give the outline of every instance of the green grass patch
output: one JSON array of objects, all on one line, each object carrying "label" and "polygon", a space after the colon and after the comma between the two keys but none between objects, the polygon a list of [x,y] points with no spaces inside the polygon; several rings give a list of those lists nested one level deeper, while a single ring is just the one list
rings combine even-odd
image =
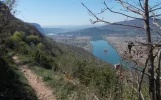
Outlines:
[{"label": "green grass patch", "polygon": [[86,86],[79,83],[72,84],[74,83],[67,81],[69,80],[65,80],[63,74],[58,72],[54,72],[50,70],[45,69],[41,67],[35,66],[31,66],[30,69],[31,69],[37,74],[41,77],[42,77],[45,82],[46,82],[49,87],[50,87],[54,90],[54,94],[56,95],[58,99],[63,100],[94,100],[93,97],[94,99],[94,94],[91,93],[93,92],[89,92],[88,88]]}]

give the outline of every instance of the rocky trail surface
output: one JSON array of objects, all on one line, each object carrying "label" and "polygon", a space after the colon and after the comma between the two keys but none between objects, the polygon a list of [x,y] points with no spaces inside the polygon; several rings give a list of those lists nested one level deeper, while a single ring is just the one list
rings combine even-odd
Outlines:
[{"label": "rocky trail surface", "polygon": [[54,97],[53,92],[49,87],[48,88],[42,80],[41,77],[38,76],[32,71],[28,68],[28,65],[24,64],[24,65],[19,63],[21,63],[21,62],[18,58],[18,56],[13,56],[13,58],[14,62],[18,65],[24,74],[26,78],[27,79],[30,86],[35,90],[37,97],[38,100],[57,100],[55,96]]}]

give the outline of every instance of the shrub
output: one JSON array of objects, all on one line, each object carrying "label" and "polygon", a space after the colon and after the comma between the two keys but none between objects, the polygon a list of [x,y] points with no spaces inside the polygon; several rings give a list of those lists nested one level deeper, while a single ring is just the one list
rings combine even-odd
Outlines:
[{"label": "shrub", "polygon": [[52,67],[53,62],[54,62],[52,58],[50,57],[44,56],[46,55],[41,54],[40,57],[40,62],[43,67],[49,69],[53,68]]},{"label": "shrub", "polygon": [[43,81],[47,82],[48,81],[52,80],[53,79],[49,76],[43,76]]},{"label": "shrub", "polygon": [[18,48],[18,52],[25,54],[28,54],[28,48],[27,50],[28,46],[25,42],[21,41],[22,42],[19,42]]},{"label": "shrub", "polygon": [[35,45],[39,43],[40,41],[40,40],[39,36],[29,35],[31,36],[26,36],[25,41],[29,44],[34,43]]},{"label": "shrub", "polygon": [[38,43],[40,44],[37,44],[37,48],[40,50],[44,50],[45,48],[45,47],[42,43]]},{"label": "shrub", "polygon": [[20,42],[24,39],[25,33],[16,31],[13,35],[14,36],[12,36],[8,39],[7,44],[9,47],[9,48],[13,49],[17,47],[19,42]]},{"label": "shrub", "polygon": [[13,35],[12,37],[16,38],[17,40],[22,41],[24,39],[25,35],[25,33],[24,32],[20,32],[16,31]]}]

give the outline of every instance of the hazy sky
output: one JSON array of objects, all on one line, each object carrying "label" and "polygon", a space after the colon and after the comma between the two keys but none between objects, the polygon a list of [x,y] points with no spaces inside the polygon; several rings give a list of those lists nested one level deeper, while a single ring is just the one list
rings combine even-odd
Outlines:
[{"label": "hazy sky", "polygon": [[[88,13],[86,9],[81,5],[81,1],[93,11],[96,13],[100,12],[101,8],[104,8],[104,5],[100,3],[105,0],[18,0],[17,11],[17,15],[15,16],[19,18],[22,20],[27,22],[31,22],[38,23],[43,26],[47,26],[66,25],[86,25],[90,24],[89,19],[92,18]],[[107,12],[104,14],[100,16],[113,22],[121,21],[125,19],[123,16],[121,16]],[[111,2],[107,2],[109,6],[116,9],[116,10],[120,9],[120,6],[118,4]],[[130,14],[129,12],[128,14]]]}]

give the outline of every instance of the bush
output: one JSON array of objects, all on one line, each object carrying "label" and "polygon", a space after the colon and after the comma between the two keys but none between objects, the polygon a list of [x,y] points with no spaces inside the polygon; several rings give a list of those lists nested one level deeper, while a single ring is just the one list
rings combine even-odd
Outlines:
[{"label": "bush", "polygon": [[39,43],[40,41],[40,40],[39,36],[29,35],[31,36],[26,36],[25,41],[29,44],[34,43],[35,45]]},{"label": "bush", "polygon": [[18,48],[18,52],[25,54],[28,54],[28,46],[25,42],[21,41],[22,42],[19,42]]},{"label": "bush", "polygon": [[53,62],[54,62],[52,58],[50,57],[48,57],[42,54],[41,56],[40,54],[40,63],[44,68],[51,69],[52,67]]},{"label": "bush", "polygon": [[37,50],[36,51],[32,51],[33,53],[33,59],[45,68],[50,69],[51,69],[53,64],[54,64],[54,62],[53,58],[48,55],[45,55],[47,54],[41,51]]},{"label": "bush", "polygon": [[45,46],[41,43],[38,43],[37,46],[38,49],[41,50],[45,50]]},{"label": "bush", "polygon": [[49,76],[43,76],[43,81],[47,82],[48,81],[52,80],[53,79]]},{"label": "bush", "polygon": [[14,36],[12,36],[8,39],[7,44],[9,47],[9,48],[13,49],[17,47],[19,42],[20,42],[24,39],[25,33],[16,31],[13,35]]},{"label": "bush", "polygon": [[79,66],[77,70],[77,71],[74,72],[74,76],[78,78],[81,84],[83,84],[89,87],[92,86],[96,87],[95,88],[95,91],[98,93],[99,97],[106,97],[111,90],[113,90],[115,85],[114,84],[116,83],[115,72],[111,69],[106,66],[100,67],[89,66],[91,65],[87,66]]}]

